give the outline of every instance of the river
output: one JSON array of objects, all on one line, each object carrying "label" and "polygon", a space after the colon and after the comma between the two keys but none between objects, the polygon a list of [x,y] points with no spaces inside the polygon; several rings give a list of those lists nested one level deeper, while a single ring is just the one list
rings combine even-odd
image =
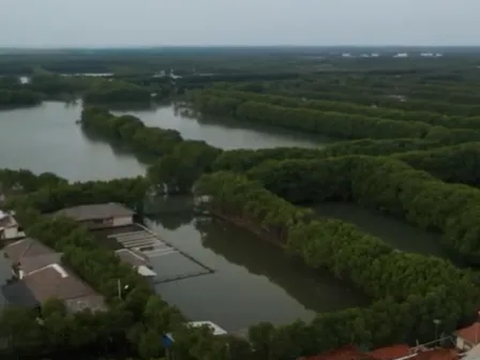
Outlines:
[{"label": "river", "polygon": [[[151,224],[168,240],[191,255],[215,269],[215,274],[158,285],[159,292],[194,320],[215,320],[229,330],[244,328],[261,320],[279,323],[290,322],[297,318],[311,319],[317,311],[328,311],[365,303],[367,299],[327,274],[315,274],[287,257],[278,249],[262,242],[249,233],[221,223],[212,224],[203,230],[203,235],[194,223],[191,215],[184,220],[183,209],[171,214],[162,216],[163,226],[155,222]],[[81,103],[45,102],[41,106],[12,110],[0,111],[0,168],[27,169],[37,173],[49,171],[73,181],[102,180],[145,174],[146,165],[141,163],[130,153],[84,134],[76,121],[80,118]],[[120,114],[131,113],[141,118],[147,125],[175,129],[186,139],[204,140],[213,145],[224,148],[258,148],[284,146],[299,146],[310,147],[322,144],[300,135],[293,135],[283,131],[237,123],[230,121],[226,123],[208,119],[193,119],[183,114],[172,106],[162,106],[149,109],[116,111]],[[0,282],[9,276],[6,261],[2,258],[0,262]],[[270,261],[265,264],[264,257],[269,257]]]},{"label": "river", "polygon": [[194,219],[191,202],[181,198],[157,201],[158,211],[157,220],[148,221],[149,226],[177,248],[193,256],[203,264],[214,270],[214,273],[156,285],[156,289],[169,303],[176,304],[189,318],[213,321],[229,331],[239,331],[260,321],[268,321],[279,324],[289,323],[296,318],[311,320],[317,312],[333,311],[355,306],[368,304],[368,298],[343,282],[336,279],[327,271],[315,271],[307,267],[298,259],[288,257],[280,248],[262,240],[252,233],[219,220],[205,219]]},{"label": "river", "polygon": [[[213,320],[231,332],[261,321],[286,323],[298,318],[309,320],[318,311],[329,311],[365,304],[368,300],[348,285],[335,279],[328,273],[310,270],[294,259],[289,258],[279,249],[258,239],[254,235],[230,225],[216,221],[212,223],[194,222],[191,206],[180,200],[164,204],[158,202],[159,216],[149,223],[162,237],[216,271],[212,274],[156,285],[160,294],[194,320]],[[81,103],[44,102],[41,106],[22,109],[0,111],[0,168],[28,169],[37,173],[49,171],[73,181],[100,180],[134,176],[145,173],[146,166],[130,153],[84,134],[76,121],[80,117]],[[134,114],[148,125],[178,130],[184,138],[202,140],[225,149],[289,146],[314,147],[327,143],[329,139],[310,138],[271,128],[260,127],[229,120],[220,121],[212,118],[192,118],[172,106],[159,106],[148,109],[116,110],[118,114]],[[344,220],[353,222],[388,241],[387,237],[394,234],[400,242],[421,244],[429,239],[429,235],[418,231],[414,237],[411,229],[394,225],[380,215],[376,218],[366,218],[364,210],[331,210],[323,215],[338,217],[348,214]],[[0,259],[0,281],[8,277],[8,267]]]}]

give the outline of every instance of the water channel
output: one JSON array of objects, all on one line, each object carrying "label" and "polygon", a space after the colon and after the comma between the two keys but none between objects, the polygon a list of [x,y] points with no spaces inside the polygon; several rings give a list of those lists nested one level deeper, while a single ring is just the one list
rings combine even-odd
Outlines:
[{"label": "water channel", "polygon": [[[230,331],[238,330],[260,321],[287,323],[297,318],[311,319],[317,311],[330,311],[365,304],[368,300],[346,284],[338,281],[327,273],[312,271],[294,259],[289,258],[279,249],[258,239],[250,233],[218,221],[207,223],[195,221],[188,201],[180,199],[163,204],[159,203],[159,215],[149,223],[162,237],[215,270],[214,274],[157,285],[157,289],[166,300],[177,306],[188,316],[195,320],[213,320]],[[75,122],[80,117],[81,103],[44,102],[41,106],[22,109],[0,111],[0,168],[27,169],[37,173],[49,171],[73,181],[102,180],[143,174],[146,167],[131,154],[120,150],[102,141],[86,136]],[[160,106],[148,109],[116,110],[118,114],[132,114],[139,117],[148,125],[179,130],[184,138],[203,140],[215,146],[227,149],[242,148],[260,148],[282,146],[319,146],[328,141],[309,138],[274,129],[254,126],[231,121],[222,121],[206,118],[193,118],[186,116],[172,106]],[[414,228],[404,232],[403,238],[410,238],[416,230],[415,242],[421,243],[429,236]],[[363,210],[359,209],[357,213],[352,209],[350,221],[356,223],[363,222]],[[0,281],[7,278],[8,267],[0,260]],[[377,226],[383,227],[381,218],[371,221],[371,226],[364,230],[373,232]],[[390,231],[401,237],[403,229],[395,226]],[[386,221],[384,234],[388,233],[390,225]]]}]

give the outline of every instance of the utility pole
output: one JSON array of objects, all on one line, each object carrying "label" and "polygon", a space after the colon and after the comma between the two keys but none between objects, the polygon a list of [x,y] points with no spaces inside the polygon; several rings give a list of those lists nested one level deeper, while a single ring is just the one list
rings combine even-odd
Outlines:
[{"label": "utility pole", "polygon": [[121,301],[122,300],[122,296],[121,281],[120,279],[117,279],[117,287],[118,297]]},{"label": "utility pole", "polygon": [[441,320],[437,319],[434,319],[433,322],[435,326],[435,336],[434,340],[436,341],[438,338],[438,327],[441,323]]}]

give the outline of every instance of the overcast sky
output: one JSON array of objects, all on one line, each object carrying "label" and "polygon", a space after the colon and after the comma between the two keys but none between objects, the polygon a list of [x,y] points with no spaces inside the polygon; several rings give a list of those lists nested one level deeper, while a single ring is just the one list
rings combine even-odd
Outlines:
[{"label": "overcast sky", "polygon": [[41,47],[179,45],[407,45],[480,45],[480,0],[134,0],[0,0],[0,47]]}]

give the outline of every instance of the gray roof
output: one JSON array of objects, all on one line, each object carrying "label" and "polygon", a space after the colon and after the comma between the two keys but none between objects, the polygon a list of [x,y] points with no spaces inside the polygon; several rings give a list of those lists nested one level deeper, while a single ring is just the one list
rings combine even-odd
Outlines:
[{"label": "gray roof", "polygon": [[25,257],[20,260],[20,269],[27,275],[33,272],[41,269],[52,264],[61,263],[62,253],[52,253],[50,254],[40,255],[32,257]]},{"label": "gray roof", "polygon": [[106,309],[103,297],[97,293],[80,279],[58,264],[52,264],[26,275],[23,279],[16,282],[9,290],[4,292],[7,298],[14,303],[31,303],[33,297],[38,305],[52,298],[64,301],[68,310],[74,312],[89,308],[93,310],[102,310]]},{"label": "gray roof", "polygon": [[26,238],[15,242],[8,245],[4,248],[4,252],[10,260],[14,263],[20,263],[28,258],[33,258],[39,256],[43,256],[57,254],[54,250],[44,245],[38,241],[30,238]]},{"label": "gray roof", "polygon": [[130,265],[133,267],[146,266],[149,264],[148,260],[142,255],[138,253],[128,249],[121,249],[114,252],[119,257],[121,261]]},{"label": "gray roof", "polygon": [[28,307],[35,307],[39,305],[39,303],[26,285],[24,281],[17,281],[5,285],[2,287],[2,291],[5,297],[10,304],[15,306]]},{"label": "gray roof", "polygon": [[103,204],[96,204],[84,205],[73,207],[67,208],[60,210],[55,213],[58,216],[66,216],[74,219],[78,221],[95,220],[106,219],[114,217],[132,216],[135,212],[121,204],[117,203],[107,203]]}]

